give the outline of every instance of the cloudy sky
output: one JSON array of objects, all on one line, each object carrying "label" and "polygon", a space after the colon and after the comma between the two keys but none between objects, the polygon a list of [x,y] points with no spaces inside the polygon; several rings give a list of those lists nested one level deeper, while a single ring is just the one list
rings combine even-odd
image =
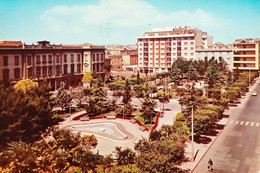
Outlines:
[{"label": "cloudy sky", "polygon": [[57,44],[76,44],[88,42],[94,44],[100,45],[109,44],[135,44],[138,36],[142,36],[144,32],[150,31],[155,27],[178,26],[189,26],[198,28],[213,36],[213,42],[231,43],[238,38],[260,38],[260,0],[169,0],[0,0],[0,40],[20,40],[28,44],[35,43],[40,40],[47,40]]}]

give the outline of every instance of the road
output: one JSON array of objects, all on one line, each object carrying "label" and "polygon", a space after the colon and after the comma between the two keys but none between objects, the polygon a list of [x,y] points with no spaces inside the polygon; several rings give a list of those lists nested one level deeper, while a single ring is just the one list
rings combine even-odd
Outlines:
[{"label": "road", "polygon": [[249,95],[249,99],[244,102],[238,107],[229,113],[230,117],[230,121],[202,159],[197,166],[193,171],[193,173],[202,173],[207,172],[208,159],[209,161],[210,157],[213,161],[214,173],[260,173],[260,84],[257,84],[256,88],[253,90],[257,90],[258,96],[253,96]]}]

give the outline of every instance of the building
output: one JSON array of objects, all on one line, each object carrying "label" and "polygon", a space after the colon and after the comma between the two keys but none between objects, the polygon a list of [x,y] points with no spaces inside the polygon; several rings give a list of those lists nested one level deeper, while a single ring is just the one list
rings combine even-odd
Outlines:
[{"label": "building", "polygon": [[122,55],[111,55],[110,54],[109,59],[111,59],[111,71],[122,71],[123,69],[123,59]]},{"label": "building", "polygon": [[105,47],[103,46],[96,46],[89,43],[86,43],[81,45],[83,49],[83,73],[90,71],[94,72],[97,74],[104,80],[105,76]]},{"label": "building", "polygon": [[219,42],[211,46],[204,49],[197,48],[195,51],[195,59],[198,60],[217,60],[218,62],[224,60],[227,64],[227,68],[230,70],[232,70],[232,45],[225,45]]},{"label": "building", "polygon": [[138,66],[141,72],[143,72],[146,70],[151,73],[157,72],[170,71],[173,63],[178,58],[183,58],[186,60],[191,60],[195,59],[195,50],[198,48],[209,48],[212,44],[212,37],[207,35],[207,33],[195,28],[191,28],[188,26],[180,27],[170,27],[156,28],[151,32],[147,32],[142,36],[138,38]]},{"label": "building", "polygon": [[260,50],[259,46],[260,44],[260,38],[254,38],[256,39],[250,38],[246,38],[248,39],[239,39],[235,40],[235,43],[233,43],[233,48],[232,53],[233,55],[232,60],[233,60],[232,67],[234,71],[236,69],[241,70],[259,70],[259,66]]},{"label": "building", "polygon": [[23,44],[18,41],[2,41],[0,44],[0,82],[9,82],[14,84],[21,79],[25,78],[29,78],[35,81],[39,82],[45,79],[49,81],[51,85],[53,90],[54,90],[60,87],[60,83],[64,82],[66,87],[71,86],[77,86],[81,81],[83,74],[88,70],[92,70],[99,73],[104,73],[104,67],[96,68],[96,61],[90,61],[92,68],[88,69],[83,62],[85,63],[85,56],[86,52],[89,52],[90,56],[94,58],[99,55],[104,57],[105,49],[102,45],[102,47],[91,46],[88,48],[83,47],[83,45],[58,45],[52,44],[48,41],[40,41],[35,44],[29,45]]}]

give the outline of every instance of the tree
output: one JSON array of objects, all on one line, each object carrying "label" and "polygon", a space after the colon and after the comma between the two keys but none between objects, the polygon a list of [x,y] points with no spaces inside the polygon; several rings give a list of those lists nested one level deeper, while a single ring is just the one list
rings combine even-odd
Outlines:
[{"label": "tree", "polygon": [[123,97],[122,101],[124,105],[128,103],[129,103],[129,102],[131,99],[131,88],[127,79],[125,82],[124,88],[122,89],[124,89],[123,93]]},{"label": "tree", "polygon": [[151,123],[153,118],[156,116],[156,112],[155,112],[154,108],[156,105],[157,104],[148,97],[146,97],[142,100],[140,100],[142,104],[141,107],[141,109],[142,115],[141,115],[144,119],[145,123],[149,123],[149,122]]},{"label": "tree", "polygon": [[97,146],[98,142],[96,136],[92,135],[84,135],[82,138],[82,142],[83,146],[85,146],[90,149],[93,148],[95,148]]},{"label": "tree", "polygon": [[77,100],[78,102],[79,107],[81,107],[82,100],[84,99],[86,93],[88,93],[85,91],[89,89],[86,89],[86,90],[81,86],[76,87],[78,88],[73,89],[71,94],[72,94],[73,99]]},{"label": "tree", "polygon": [[89,100],[85,107],[86,110],[88,114],[88,116],[93,116],[108,112],[115,109],[113,108],[115,108],[113,103],[108,101],[107,100],[106,95],[107,93],[101,88],[96,88],[92,90],[92,93],[93,97]]},{"label": "tree", "polygon": [[94,79],[92,75],[93,72],[91,71],[88,72],[87,71],[84,75],[82,79],[82,83],[91,83],[93,80]]},{"label": "tree", "polygon": [[213,88],[215,83],[219,80],[219,70],[216,64],[213,64],[208,67],[206,72],[205,75],[206,76],[209,87],[209,88]]},{"label": "tree", "polygon": [[122,147],[120,147],[116,146],[115,149],[115,151],[114,151],[116,155],[117,160],[119,165],[124,165],[133,164],[134,162],[135,156],[135,152],[134,152],[129,148],[123,149],[122,151]]},{"label": "tree", "polygon": [[58,90],[58,94],[56,96],[55,101],[55,105],[61,107],[62,109],[63,110],[71,104],[72,98],[72,97],[65,88],[65,85],[62,81],[61,86]]},{"label": "tree", "polygon": [[72,168],[85,172],[94,171],[97,165],[108,164],[112,163],[111,156],[103,156],[95,154],[88,149],[92,142],[92,140],[87,143],[87,140],[82,140],[79,134],[74,135],[73,133],[67,130],[62,129],[54,132],[54,139],[44,140],[38,141],[31,144],[27,144],[22,142],[17,142],[9,144],[9,147],[0,154],[0,170],[5,170],[9,172],[67,172],[67,170],[72,170]]},{"label": "tree", "polygon": [[141,170],[149,172],[166,172],[164,173],[171,172],[178,172],[179,170],[180,169],[176,166],[178,165],[184,161],[185,157],[184,153],[185,153],[184,145],[180,143],[176,142],[172,140],[167,140],[153,141],[149,142],[143,139],[135,145],[135,149],[139,151],[140,153],[137,157],[136,159],[137,165]]},{"label": "tree", "polygon": [[192,63],[189,67],[188,74],[189,80],[193,80],[191,81],[197,80],[198,76],[198,74],[196,70],[193,66]]},{"label": "tree", "polygon": [[22,140],[20,141],[31,142],[40,139],[42,133],[44,133],[47,128],[55,123],[54,119],[52,117],[52,110],[53,106],[51,97],[49,93],[50,87],[46,80],[44,81],[38,86],[30,89],[25,92],[21,90],[15,90],[12,86],[8,87],[0,86],[0,97],[5,99],[0,99],[0,139],[1,137],[0,145],[5,146],[10,142]]},{"label": "tree", "polygon": [[14,86],[14,87],[16,90],[20,90],[24,92],[28,91],[36,87],[38,87],[38,83],[37,82],[33,82],[31,79],[27,78],[25,79],[19,80]]}]

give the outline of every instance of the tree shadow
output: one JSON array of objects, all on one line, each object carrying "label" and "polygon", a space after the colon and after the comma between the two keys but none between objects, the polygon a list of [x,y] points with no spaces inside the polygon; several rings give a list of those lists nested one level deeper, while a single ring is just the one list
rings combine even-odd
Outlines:
[{"label": "tree shadow", "polygon": [[213,140],[211,138],[204,136],[195,136],[194,139],[195,142],[199,144],[207,144],[211,142]]},{"label": "tree shadow", "polygon": [[225,114],[223,114],[222,118],[229,118],[229,115]]}]

